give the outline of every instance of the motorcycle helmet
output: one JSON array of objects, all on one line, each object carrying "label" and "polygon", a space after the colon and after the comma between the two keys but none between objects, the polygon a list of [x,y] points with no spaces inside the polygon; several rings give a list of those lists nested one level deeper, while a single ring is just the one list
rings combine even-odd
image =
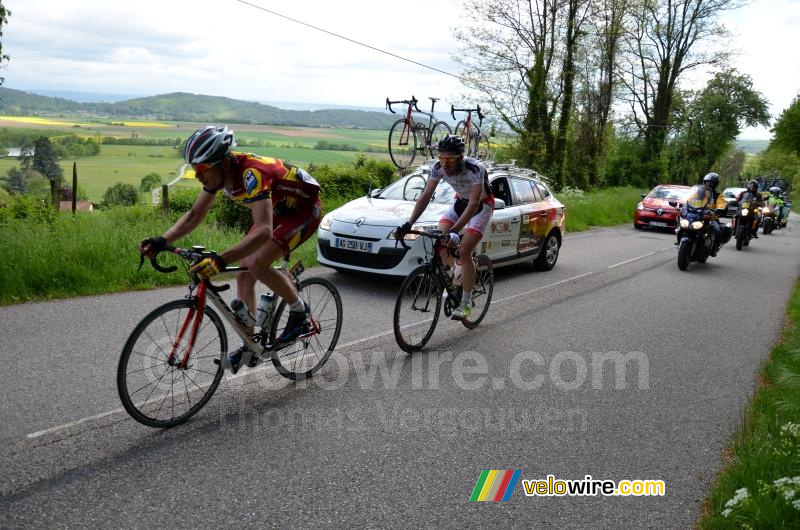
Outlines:
[{"label": "motorcycle helmet", "polygon": [[770,188],[769,191],[773,196],[777,196],[776,197],[781,195],[782,191],[779,187],[775,186],[774,186]]},{"label": "motorcycle helmet", "polygon": [[746,187],[748,191],[752,193],[756,193],[758,189],[758,182],[755,180],[751,180],[747,183]]},{"label": "motorcycle helmet", "polygon": [[706,174],[703,178],[703,183],[709,185],[712,190],[715,190],[719,182],[719,175],[713,172]]},{"label": "motorcycle helmet", "polygon": [[197,130],[187,141],[184,150],[184,158],[187,163],[193,165],[205,163],[214,163],[224,158],[236,144],[235,144],[233,132],[226,127],[217,127],[209,125]]}]

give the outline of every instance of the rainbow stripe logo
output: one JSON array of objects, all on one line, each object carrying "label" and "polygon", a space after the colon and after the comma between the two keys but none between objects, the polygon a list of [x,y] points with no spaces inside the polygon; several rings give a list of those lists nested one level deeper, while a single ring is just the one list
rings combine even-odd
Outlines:
[{"label": "rainbow stripe logo", "polygon": [[520,477],[521,470],[483,470],[470,497],[469,501],[508,501],[510,498]]}]

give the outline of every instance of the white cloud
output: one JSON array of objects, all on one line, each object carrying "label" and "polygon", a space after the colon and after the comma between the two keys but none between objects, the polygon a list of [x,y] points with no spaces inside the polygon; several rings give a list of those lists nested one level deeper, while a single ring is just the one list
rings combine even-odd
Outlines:
[{"label": "white cloud", "polygon": [[[3,35],[3,51],[12,57],[3,73],[8,87],[77,90],[146,95],[176,91],[201,93],[253,100],[297,101],[381,107],[386,96],[399,99],[414,94],[425,103],[428,96],[441,97],[446,105],[466,90],[457,79],[357,45],[270,14],[237,0],[74,0],[4,0],[4,4],[12,13]],[[460,69],[449,57],[459,49],[451,33],[461,10],[459,0],[405,0],[399,4],[372,0],[294,0],[290,2],[250,0],[253,4],[457,75]],[[775,118],[800,91],[800,62],[795,59],[800,23],[800,3],[796,0],[760,0],[725,14],[722,21],[734,32],[729,47],[740,50],[732,65],[753,78],[755,88],[767,96]],[[747,130],[742,136],[769,137],[768,130]]]},{"label": "white cloud", "polygon": [[[3,49],[12,56],[5,74],[7,86],[145,94],[185,91],[247,99],[300,101],[379,106],[387,95],[395,98],[434,95],[445,98],[462,90],[458,80],[411,64],[312,29],[234,0],[201,0],[114,2],[91,0],[64,2],[56,0],[6,0],[5,5],[13,13],[4,32]],[[449,59],[457,47],[448,27],[455,11],[452,0],[409,0],[392,8],[382,2],[347,0],[336,2],[296,0],[291,3],[253,0],[253,3],[404,57],[456,73],[457,65]]]}]

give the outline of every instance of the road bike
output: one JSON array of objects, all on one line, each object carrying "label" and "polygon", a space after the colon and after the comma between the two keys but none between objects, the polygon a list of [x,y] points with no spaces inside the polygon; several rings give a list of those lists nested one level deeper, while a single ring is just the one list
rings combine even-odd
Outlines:
[{"label": "road bike", "polygon": [[[467,149],[467,156],[484,160],[489,160],[491,155],[489,139],[486,135],[481,132],[481,126],[484,118],[479,105],[472,109],[465,108],[460,110],[451,105],[451,115],[454,121],[456,120],[455,111],[467,113],[466,120],[462,120],[457,123],[454,134],[463,138]],[[478,124],[473,123],[472,114],[475,111],[479,120]]]},{"label": "road bike", "polygon": [[[422,231],[410,230],[405,237],[424,237],[433,242],[429,249],[425,244],[426,255],[424,263],[412,271],[402,283],[395,305],[393,322],[394,334],[399,347],[409,353],[420,350],[430,339],[435,329],[443,304],[445,316],[450,317],[452,313],[460,304],[462,296],[462,288],[458,279],[442,260],[440,252],[448,245],[449,235],[437,231]],[[475,264],[476,279],[473,291],[473,310],[467,318],[461,319],[461,324],[470,329],[477,327],[486,315],[493,295],[494,278],[491,260],[484,254],[476,255],[471,256]],[[447,247],[447,253],[458,260],[457,250]],[[401,238],[399,242],[408,250],[405,239]]]},{"label": "road bike", "polygon": [[[310,310],[310,331],[289,344],[277,344],[278,331],[284,328],[288,318],[287,301],[276,297],[259,332],[250,333],[219,293],[229,289],[229,285],[215,285],[192,274],[187,297],[161,305],[143,318],[126,341],[118,363],[117,382],[119,396],[126,411],[137,421],[150,427],[172,427],[185,421],[201,410],[217,389],[224,372],[224,365],[229,351],[225,322],[239,335],[252,353],[243,355],[242,365],[255,366],[269,358],[281,375],[293,380],[309,378],[324,365],[334,350],[340,334],[343,316],[341,298],[334,284],[323,278],[298,279],[304,269],[301,261],[289,268],[288,257],[278,269],[288,275]],[[168,246],[163,250],[181,256],[186,269],[210,254],[202,247],[196,246],[189,250]],[[168,273],[178,270],[176,266],[162,267],[154,256],[149,260],[157,271]],[[239,267],[227,267],[224,272],[240,272],[248,269]]]},{"label": "road bike", "polygon": [[[400,169],[406,169],[412,164],[418,154],[424,157],[435,158],[438,154],[437,145],[440,139],[452,132],[450,126],[442,121],[437,121],[434,112],[435,103],[440,99],[431,97],[431,109],[430,113],[422,111],[417,106],[418,100],[412,95],[411,100],[390,101],[386,98],[386,106],[391,113],[397,114],[392,108],[392,104],[406,104],[405,117],[398,120],[390,128],[388,140],[389,154],[394,164]],[[413,120],[412,111],[428,116],[428,125]]]}]

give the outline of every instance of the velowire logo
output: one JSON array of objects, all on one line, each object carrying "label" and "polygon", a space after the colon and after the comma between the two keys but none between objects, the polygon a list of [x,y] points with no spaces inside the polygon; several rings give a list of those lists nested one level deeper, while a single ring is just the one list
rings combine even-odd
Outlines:
[{"label": "velowire logo", "polygon": [[470,497],[469,501],[505,501],[509,500],[513,492],[521,474],[521,470],[483,470]]}]

